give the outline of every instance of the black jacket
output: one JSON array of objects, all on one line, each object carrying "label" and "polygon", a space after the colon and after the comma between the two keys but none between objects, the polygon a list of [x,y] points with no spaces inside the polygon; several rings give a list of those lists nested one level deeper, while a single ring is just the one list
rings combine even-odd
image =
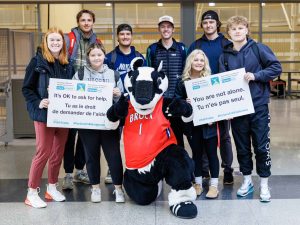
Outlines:
[{"label": "black jacket", "polygon": [[[220,131],[220,136],[223,136],[225,131],[224,126],[226,121],[222,120],[220,121],[216,122],[211,125],[206,124],[200,125],[202,127],[203,133],[203,138],[206,139],[208,139],[217,136],[217,123],[218,123],[221,128]],[[176,88],[175,95],[176,98],[184,99],[184,100],[188,97],[186,91],[185,85],[183,80],[181,80],[178,84]],[[188,122],[190,123],[186,123],[184,128],[184,132],[187,136],[191,136],[193,127],[194,127],[193,122]]]},{"label": "black jacket", "polygon": [[147,53],[146,58],[148,67],[158,68],[160,61],[163,61],[162,71],[167,75],[168,79],[168,88],[164,95],[166,97],[173,98],[175,94],[175,89],[177,84],[181,78],[182,73],[185,65],[186,55],[186,49],[184,44],[173,39],[173,45],[168,49],[165,48],[162,43],[162,40],[152,44],[147,48]]},{"label": "black jacket", "polygon": [[49,78],[71,79],[73,75],[73,70],[71,64],[62,65],[57,61],[54,63],[50,63],[45,59],[43,57],[40,49],[38,49],[36,56],[32,58],[28,66],[27,66],[24,80],[22,90],[23,95],[25,99],[30,118],[35,121],[43,122],[47,122],[47,108],[40,109],[39,105],[42,99],[48,98],[48,94]]}]

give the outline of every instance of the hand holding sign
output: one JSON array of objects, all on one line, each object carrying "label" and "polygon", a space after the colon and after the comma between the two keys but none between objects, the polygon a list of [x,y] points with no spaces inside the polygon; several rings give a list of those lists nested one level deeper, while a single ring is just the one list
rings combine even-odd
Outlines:
[{"label": "hand holding sign", "polygon": [[[244,68],[235,70],[202,78],[194,79],[185,82],[186,89],[188,97],[191,101],[193,107],[194,117],[193,121],[195,126],[210,123],[243,115],[249,114],[254,112],[254,110],[251,96],[248,83],[244,76],[246,74]],[[250,73],[248,75],[249,80],[253,78]]]},{"label": "hand holding sign", "polygon": [[109,83],[96,82],[79,80],[73,80],[55,79],[51,78],[49,86],[49,101],[52,103],[48,105],[47,127],[54,127],[78,128],[83,129],[100,129],[98,130],[106,129],[104,120],[108,109],[112,104],[113,88],[113,84]]}]

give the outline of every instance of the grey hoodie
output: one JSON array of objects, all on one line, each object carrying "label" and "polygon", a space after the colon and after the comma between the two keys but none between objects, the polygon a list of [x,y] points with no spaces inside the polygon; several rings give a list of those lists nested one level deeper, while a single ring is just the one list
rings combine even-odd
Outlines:
[{"label": "grey hoodie", "polygon": [[[93,69],[88,65],[84,66],[84,75],[83,80],[98,82],[113,83],[114,85],[114,87],[118,87],[123,94],[124,90],[121,79],[120,78],[116,84],[115,79],[114,71],[108,68],[109,67],[105,64],[103,64],[102,68],[98,71],[97,71]],[[73,79],[74,80],[79,80],[78,73],[78,71],[74,74]],[[116,102],[119,100],[119,97],[113,97],[113,101]]]}]

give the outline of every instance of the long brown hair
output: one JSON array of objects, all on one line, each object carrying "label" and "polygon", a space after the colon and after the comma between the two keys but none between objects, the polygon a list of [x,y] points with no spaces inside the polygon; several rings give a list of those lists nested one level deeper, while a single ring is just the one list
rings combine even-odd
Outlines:
[{"label": "long brown hair", "polygon": [[68,58],[67,54],[65,38],[64,39],[64,34],[61,29],[60,29],[56,27],[53,27],[49,29],[43,37],[42,43],[41,44],[42,54],[45,59],[49,62],[54,63],[55,61],[55,59],[49,50],[47,40],[49,34],[53,33],[57,33],[61,35],[63,42],[63,46],[59,54],[58,61],[59,59],[60,64],[64,65],[67,64],[68,64]]}]

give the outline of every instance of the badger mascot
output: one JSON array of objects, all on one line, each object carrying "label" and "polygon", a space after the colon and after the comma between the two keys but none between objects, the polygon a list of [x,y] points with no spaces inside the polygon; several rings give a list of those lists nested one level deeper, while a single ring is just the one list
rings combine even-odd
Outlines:
[{"label": "badger mascot", "polygon": [[163,179],[171,186],[171,191],[168,196],[170,211],[176,216],[182,218],[193,218],[197,216],[197,208],[192,201],[196,199],[195,189],[192,187],[192,183],[194,167],[193,162],[185,150],[178,145],[168,119],[171,116],[182,116],[183,121],[188,122],[192,120],[192,107],[185,100],[163,98],[163,93],[168,89],[168,80],[165,74],[161,72],[162,62],[160,64],[159,68],[143,67],[143,59],[138,57],[131,62],[131,70],[126,76],[124,82],[126,90],[129,94],[130,100],[126,96],[122,95],[119,101],[112,106],[107,112],[107,117],[106,126],[110,129],[117,129],[120,120],[125,119],[123,136],[126,165],[126,170],[124,174],[124,187],[129,197],[138,204],[143,205],[147,205],[154,201],[160,193]]}]

